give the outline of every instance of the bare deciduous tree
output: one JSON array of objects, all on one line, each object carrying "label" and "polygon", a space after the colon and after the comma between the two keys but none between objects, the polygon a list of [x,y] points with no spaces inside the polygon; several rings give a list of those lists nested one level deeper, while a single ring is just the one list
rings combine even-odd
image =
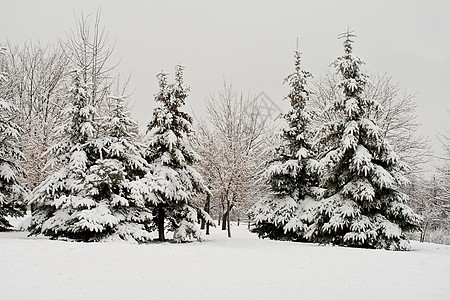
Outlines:
[{"label": "bare deciduous tree", "polygon": [[202,157],[200,168],[202,175],[212,194],[212,199],[208,199],[205,206],[210,208],[212,215],[216,215],[222,223],[222,230],[228,229],[228,236],[231,237],[230,216],[233,209],[238,219],[242,218],[258,198],[257,195],[261,193],[265,188],[262,183],[258,183],[258,176],[261,172],[263,159],[262,154],[269,140],[270,123],[267,117],[263,117],[262,109],[256,99],[244,96],[233,89],[231,85],[225,84],[223,90],[215,95],[211,95],[206,101],[207,113],[207,121],[200,122],[197,127],[197,137],[194,143],[196,150]]},{"label": "bare deciduous tree", "polygon": [[48,157],[43,155],[53,140],[53,130],[56,124],[61,121],[63,110],[66,104],[65,92],[67,83],[66,74],[68,62],[59,45],[55,47],[43,46],[39,43],[25,43],[22,47],[8,43],[8,51],[5,58],[10,80],[7,83],[7,92],[14,103],[19,112],[16,117],[16,121],[25,130],[22,137],[25,160],[22,166],[26,177],[23,181],[28,188],[33,189],[46,175],[42,170]]},{"label": "bare deciduous tree", "polygon": [[108,35],[104,27],[101,27],[101,11],[97,10],[95,16],[89,15],[85,16],[82,12],[80,17],[76,17],[76,29],[67,34],[67,38],[63,43],[65,52],[71,63],[71,67],[76,69],[80,72],[82,79],[90,85],[91,101],[91,105],[100,106],[107,97],[113,84],[112,75],[113,70],[117,67],[118,63],[114,64],[109,64],[114,50],[114,44],[110,43]]}]

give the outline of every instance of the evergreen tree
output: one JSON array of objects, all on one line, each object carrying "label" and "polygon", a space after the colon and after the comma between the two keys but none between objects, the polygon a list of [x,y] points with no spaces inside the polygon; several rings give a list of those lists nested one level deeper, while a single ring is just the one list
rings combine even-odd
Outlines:
[{"label": "evergreen tree", "polygon": [[91,174],[89,181],[92,192],[97,201],[106,201],[112,213],[120,222],[115,226],[113,236],[121,239],[142,242],[149,241],[151,237],[147,229],[147,225],[152,219],[151,211],[146,208],[146,203],[152,199],[151,195],[153,187],[157,184],[156,180],[150,183],[141,181],[147,172],[148,167],[146,161],[141,157],[142,145],[137,142],[138,126],[127,111],[122,97],[117,97],[113,99],[113,108],[110,115],[103,118],[100,130],[100,134],[95,143],[100,152],[100,159],[96,160],[96,165],[91,168]]},{"label": "evergreen tree", "polygon": [[325,190],[323,198],[315,208],[314,223],[309,229],[308,236],[312,242],[330,243],[358,247],[404,250],[409,249],[409,243],[403,231],[417,229],[421,219],[406,204],[407,196],[398,190],[407,180],[402,174],[407,168],[398,158],[373,119],[369,117],[368,111],[382,109],[377,102],[363,97],[363,90],[369,79],[361,70],[363,61],[352,53],[353,33],[348,31],[340,36],[344,39],[345,54],[334,61],[334,65],[341,77],[338,87],[342,90],[343,97],[339,97],[332,102],[328,112],[340,117],[324,124],[318,134],[321,151],[320,159],[321,173],[321,185]]},{"label": "evergreen tree", "polygon": [[48,163],[46,168],[54,167],[59,169],[48,177],[32,191],[31,203],[34,208],[29,229],[32,234],[42,234],[54,237],[68,237],[78,239],[89,239],[91,224],[86,219],[86,214],[95,204],[89,196],[85,194],[85,184],[86,171],[93,163],[93,157],[86,153],[88,139],[93,137],[95,124],[93,124],[95,109],[90,105],[86,82],[82,81],[77,71],[73,72],[73,85],[70,89],[69,96],[71,104],[65,112],[66,122],[56,129],[60,141],[48,150],[54,156]]},{"label": "evergreen tree", "polygon": [[133,135],[136,125],[126,114],[120,100],[118,100],[112,115],[103,119],[103,124],[99,122],[88,85],[81,79],[79,72],[74,72],[74,84],[70,91],[71,107],[66,111],[67,121],[59,130],[61,141],[49,150],[56,156],[47,167],[54,166],[59,169],[52,174],[33,191],[32,201],[36,206],[30,227],[31,234],[42,234],[56,238],[68,238],[80,241],[96,241],[107,238],[112,239],[117,238],[134,241],[146,241],[150,239],[144,224],[150,220],[151,215],[145,208],[144,194],[142,185],[135,181],[135,177],[146,173],[145,161],[140,158],[138,145],[133,143]]},{"label": "evergreen tree", "polygon": [[[18,177],[21,171],[18,166],[18,162],[23,159],[23,154],[19,146],[19,142],[22,131],[21,127],[14,122],[14,116],[17,112],[12,104],[4,98],[2,84],[7,81],[7,75],[0,68],[0,231],[4,231],[10,229],[11,225],[6,217],[16,217],[23,216],[26,210],[26,205],[24,201],[25,191],[23,187],[18,181]],[[3,54],[4,48],[0,48],[0,55]]]},{"label": "evergreen tree", "polygon": [[162,104],[154,110],[152,119],[148,126],[147,134],[145,138],[145,146],[144,157],[149,164],[153,176],[161,179],[166,183],[158,184],[158,190],[153,191],[157,198],[157,204],[149,203],[153,210],[160,241],[165,241],[165,230],[173,231],[173,240],[180,242],[200,239],[199,219],[205,219],[212,224],[212,220],[204,210],[194,205],[192,201],[195,194],[209,192],[205,186],[200,175],[192,166],[200,157],[192,150],[186,140],[188,136],[192,134],[192,119],[188,114],[178,109],[185,104],[185,100],[188,95],[189,89],[183,82],[183,66],[176,66],[174,85],[167,83],[167,74],[163,73],[158,74],[160,91],[155,97],[156,101]]},{"label": "evergreen tree", "polygon": [[308,127],[310,122],[310,115],[305,109],[306,104],[309,99],[310,93],[307,87],[307,78],[312,77],[310,73],[301,69],[301,52],[297,49],[294,56],[295,60],[295,71],[285,78],[284,82],[290,86],[290,93],[284,98],[290,100],[291,110],[284,116],[287,122],[287,128],[283,129],[281,137],[282,143],[275,149],[272,160],[268,162],[268,166],[265,176],[271,189],[272,193],[255,204],[252,210],[256,223],[253,231],[261,237],[268,237],[272,239],[284,239],[299,240],[303,239],[302,234],[305,226],[306,209],[310,203],[314,194],[314,186],[316,181],[312,167],[313,166],[311,144],[311,133]]}]

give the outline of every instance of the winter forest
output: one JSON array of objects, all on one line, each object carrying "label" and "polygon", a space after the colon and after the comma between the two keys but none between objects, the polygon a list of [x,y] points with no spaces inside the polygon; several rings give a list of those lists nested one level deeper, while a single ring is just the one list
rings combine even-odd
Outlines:
[{"label": "winter forest", "polygon": [[[196,245],[203,248],[216,237],[228,245],[240,240],[244,232],[264,243],[285,242],[287,254],[294,245],[328,247],[394,250],[416,250],[420,242],[450,244],[450,134],[445,130],[439,135],[445,155],[430,176],[422,168],[433,156],[428,140],[418,132],[419,125],[414,96],[406,93],[388,74],[378,75],[363,60],[364,54],[354,50],[358,42],[358,29],[343,28],[330,43],[340,43],[341,50],[324,74],[312,74],[303,68],[302,43],[297,41],[296,51],[285,50],[292,61],[292,69],[287,71],[284,84],[289,91],[283,99],[272,99],[290,104],[289,112],[275,117],[267,113],[258,98],[235,89],[232,83],[224,81],[222,90],[212,92],[205,100],[206,114],[197,117],[186,112],[191,88],[184,78],[190,67],[175,63],[172,70],[150,71],[147,80],[158,81],[159,90],[148,91],[148,101],[154,101],[157,107],[149,112],[146,127],[140,129],[130,112],[132,94],[125,79],[116,72],[117,63],[111,60],[114,47],[99,14],[78,16],[71,32],[56,45],[43,45],[34,40],[19,45],[6,41],[1,43],[0,62],[0,232],[27,232],[22,238],[37,241],[64,243],[115,245],[124,242],[157,249],[163,245]],[[183,248],[176,248],[183,256]]]}]

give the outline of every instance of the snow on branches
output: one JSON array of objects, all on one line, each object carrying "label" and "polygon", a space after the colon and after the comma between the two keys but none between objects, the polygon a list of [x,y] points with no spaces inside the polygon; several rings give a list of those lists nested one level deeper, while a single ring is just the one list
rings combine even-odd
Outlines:
[{"label": "snow on branches", "polygon": [[[373,116],[373,111],[381,111],[381,107],[375,100],[365,97],[364,90],[369,80],[361,68],[363,61],[352,53],[354,33],[348,30],[339,37],[344,39],[344,55],[336,59],[333,64],[340,78],[337,87],[341,94],[329,100],[324,112],[329,117],[317,130],[310,129],[310,119],[304,109],[309,94],[304,85],[309,74],[301,71],[298,50],[295,54],[295,72],[285,80],[291,85],[291,91],[288,96],[291,100],[292,109],[286,116],[289,128],[283,132],[283,144],[277,148],[273,160],[269,163],[266,174],[274,195],[261,199],[253,209],[256,224],[253,230],[261,237],[297,240],[360,247],[405,250],[409,249],[409,243],[404,232],[417,229],[421,220],[406,204],[407,196],[398,189],[408,181],[402,173],[407,169],[384,137]],[[312,203],[304,199],[316,199]]]},{"label": "snow on branches", "polygon": [[[21,216],[25,213],[26,207],[24,199],[26,195],[26,191],[19,181],[19,177],[22,171],[18,163],[23,160],[24,156],[21,150],[20,143],[21,135],[23,132],[22,128],[14,121],[14,117],[17,112],[14,105],[8,99],[4,99],[6,92],[3,87],[3,83],[7,82],[7,74],[0,72],[0,231],[11,229],[11,225],[6,217],[17,217]],[[0,47],[0,55],[3,55],[5,48]]]},{"label": "snow on branches", "polygon": [[148,173],[157,178],[162,182],[154,192],[157,200],[157,205],[150,205],[155,217],[155,224],[158,228],[159,240],[164,241],[166,229],[172,231],[174,240],[180,242],[200,240],[200,228],[198,224],[199,219],[203,219],[212,224],[212,220],[207,213],[193,203],[193,197],[200,193],[209,193],[200,175],[192,166],[200,158],[191,148],[187,140],[188,136],[192,134],[192,119],[188,114],[178,109],[184,105],[189,89],[183,82],[183,67],[178,65],[175,70],[175,80],[174,84],[169,84],[166,73],[159,73],[157,77],[159,81],[160,91],[155,97],[156,101],[162,104],[153,111],[153,116],[148,126],[147,135],[145,136],[143,157],[149,165]]},{"label": "snow on branches", "polygon": [[294,53],[294,61],[295,71],[286,77],[285,82],[291,87],[286,99],[290,99],[291,109],[284,117],[287,122],[287,128],[283,130],[281,137],[283,143],[275,149],[272,159],[268,163],[264,177],[273,192],[255,204],[251,211],[256,223],[253,230],[261,237],[268,237],[274,239],[282,239],[301,240],[303,236],[296,231],[304,228],[302,218],[296,218],[295,225],[292,219],[304,213],[303,203],[306,198],[313,195],[312,187],[316,180],[312,170],[315,164],[312,159],[313,154],[309,124],[310,120],[310,114],[304,110],[310,94],[307,85],[307,80],[312,74],[301,69],[300,52],[297,48]]},{"label": "snow on branches", "polygon": [[146,206],[148,202],[155,201],[152,190],[157,185],[157,181],[147,185],[142,184],[142,176],[146,173],[147,165],[144,159],[140,156],[141,146],[136,142],[137,124],[129,117],[121,98],[116,98],[110,115],[99,117],[90,100],[89,85],[83,82],[78,72],[74,72],[73,85],[70,90],[71,106],[66,112],[67,122],[58,130],[61,142],[52,147],[51,151],[56,157],[48,163],[60,167],[33,191],[31,201],[35,208],[29,230],[33,234],[42,234],[57,238],[66,238],[83,241],[113,240],[117,239],[135,242],[145,242],[151,240],[151,235],[145,226],[154,217]]},{"label": "snow on branches", "polygon": [[[375,101],[364,97],[363,90],[369,79],[361,70],[363,61],[352,54],[353,32],[348,31],[340,36],[344,41],[344,55],[336,59],[333,64],[342,79],[338,84],[344,96],[333,102],[330,112],[338,116],[321,127],[319,134],[321,148],[326,150],[327,154],[322,156],[320,163],[322,174],[329,174],[321,179],[320,186],[325,189],[324,196],[317,205],[312,233],[312,241],[351,246],[400,250],[408,250],[408,242],[403,231],[417,229],[421,219],[404,204],[405,195],[397,190],[405,182],[401,171],[406,169],[385,139],[375,121],[369,118],[369,111],[380,110],[380,105]],[[400,202],[404,209],[396,209]],[[339,153],[338,157],[330,154]]]}]

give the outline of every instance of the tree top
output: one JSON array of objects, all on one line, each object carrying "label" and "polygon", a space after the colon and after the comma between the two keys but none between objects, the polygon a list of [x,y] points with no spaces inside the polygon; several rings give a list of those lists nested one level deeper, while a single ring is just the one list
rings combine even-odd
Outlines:
[{"label": "tree top", "polygon": [[355,33],[354,35],[355,30],[351,30],[350,31],[349,26],[347,26],[346,32],[342,33],[338,35],[338,39],[342,39],[343,38],[345,39],[343,45],[344,43],[344,46],[346,54],[348,54],[352,53],[352,48],[351,44],[355,41],[352,39],[358,36]]}]

